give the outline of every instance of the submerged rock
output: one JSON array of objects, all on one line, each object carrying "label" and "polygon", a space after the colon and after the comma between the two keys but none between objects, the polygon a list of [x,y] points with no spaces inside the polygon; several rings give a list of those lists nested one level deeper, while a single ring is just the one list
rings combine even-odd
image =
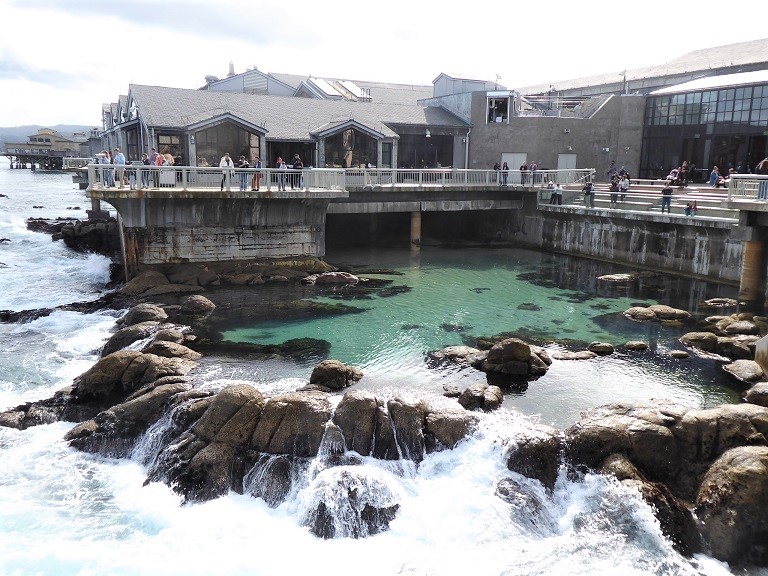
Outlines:
[{"label": "submerged rock", "polygon": [[315,366],[309,380],[310,384],[326,387],[331,390],[340,390],[356,383],[363,377],[363,373],[354,367],[346,365],[337,360],[324,360]]}]

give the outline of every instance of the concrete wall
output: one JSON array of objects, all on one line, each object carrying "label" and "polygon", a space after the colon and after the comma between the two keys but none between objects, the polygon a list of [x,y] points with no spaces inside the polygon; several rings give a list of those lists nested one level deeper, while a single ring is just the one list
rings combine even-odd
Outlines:
[{"label": "concrete wall", "polygon": [[204,262],[224,260],[247,260],[257,258],[279,258],[297,256],[311,256],[322,257],[325,253],[325,219],[329,198],[308,198],[286,199],[264,198],[219,198],[208,200],[197,198],[112,198],[107,201],[119,211],[124,238],[126,271],[130,279],[138,265],[180,262]]},{"label": "concrete wall", "polygon": [[548,116],[512,116],[509,123],[486,123],[486,95],[483,91],[472,94],[472,129],[469,154],[469,169],[487,169],[500,160],[503,153],[526,153],[528,162],[535,160],[540,169],[556,169],[558,154],[577,154],[577,167],[597,169],[597,180],[607,180],[606,173],[611,161],[615,160],[618,166],[625,166],[631,174],[637,174],[640,158],[645,102],[645,96],[633,95],[611,97],[590,118],[568,118]]}]

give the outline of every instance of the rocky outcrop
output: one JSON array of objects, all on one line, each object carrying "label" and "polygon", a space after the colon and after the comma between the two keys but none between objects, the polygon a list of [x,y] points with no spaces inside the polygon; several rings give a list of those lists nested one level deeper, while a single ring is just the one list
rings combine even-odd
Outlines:
[{"label": "rocky outcrop", "polygon": [[464,408],[468,410],[473,410],[478,409],[488,411],[496,409],[503,403],[503,391],[497,386],[489,385],[485,383],[478,383],[467,388],[459,395],[458,400],[459,404]]},{"label": "rocky outcrop", "polygon": [[681,309],[677,309],[666,305],[652,305],[647,307],[632,307],[624,311],[624,315],[629,318],[636,321],[659,321],[682,320],[688,320],[692,315],[687,311]]},{"label": "rocky outcrop", "polygon": [[[548,354],[543,348],[531,345],[517,338],[507,338],[493,345],[480,365],[480,369],[487,374],[500,377],[502,381],[514,382],[521,380],[525,381],[533,379],[545,374],[552,362]],[[496,382],[500,382],[497,377]]]},{"label": "rocky outcrop", "polygon": [[363,373],[354,367],[346,365],[339,361],[331,359],[322,361],[314,368],[311,374],[309,382],[310,386],[314,386],[330,390],[340,390],[348,387],[356,383],[363,377]]},{"label": "rocky outcrop", "polygon": [[562,438],[560,432],[556,429],[548,426],[538,425],[527,435],[514,438],[510,444],[507,454],[507,468],[529,478],[537,479],[549,490],[553,489],[557,478],[561,460]]}]

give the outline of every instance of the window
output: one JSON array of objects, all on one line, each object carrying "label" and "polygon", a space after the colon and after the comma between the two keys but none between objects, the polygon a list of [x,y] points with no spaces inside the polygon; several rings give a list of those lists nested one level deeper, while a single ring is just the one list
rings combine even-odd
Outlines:
[{"label": "window", "polygon": [[487,101],[488,103],[487,123],[509,123],[509,97],[498,98],[496,97],[489,97]]},{"label": "window", "polygon": [[381,147],[382,149],[382,168],[392,168],[392,154],[393,146],[391,142],[383,142]]}]

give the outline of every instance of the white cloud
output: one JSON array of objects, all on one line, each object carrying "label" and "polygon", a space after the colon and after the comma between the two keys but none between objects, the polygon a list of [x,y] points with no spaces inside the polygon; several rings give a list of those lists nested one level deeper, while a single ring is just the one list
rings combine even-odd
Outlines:
[{"label": "white cloud", "polygon": [[[81,0],[53,3],[41,0],[6,0],[0,3],[0,18],[4,29],[0,39],[0,125],[75,123],[98,125],[102,103],[114,101],[133,83],[198,88],[208,73],[224,77],[232,60],[238,73],[255,65],[263,71],[428,85],[441,72],[459,73],[491,80],[500,75],[500,83],[511,88],[663,63],[696,49],[767,37],[762,19],[750,18],[721,22],[716,34],[709,32],[717,23],[704,14],[698,17],[690,2],[650,0],[619,5],[601,0],[586,0],[566,8],[557,3],[530,5],[496,3],[482,4],[393,0],[377,3],[325,0],[293,0],[284,4],[227,0],[109,3]],[[761,6],[756,0],[745,0],[739,10],[749,15]]]}]

